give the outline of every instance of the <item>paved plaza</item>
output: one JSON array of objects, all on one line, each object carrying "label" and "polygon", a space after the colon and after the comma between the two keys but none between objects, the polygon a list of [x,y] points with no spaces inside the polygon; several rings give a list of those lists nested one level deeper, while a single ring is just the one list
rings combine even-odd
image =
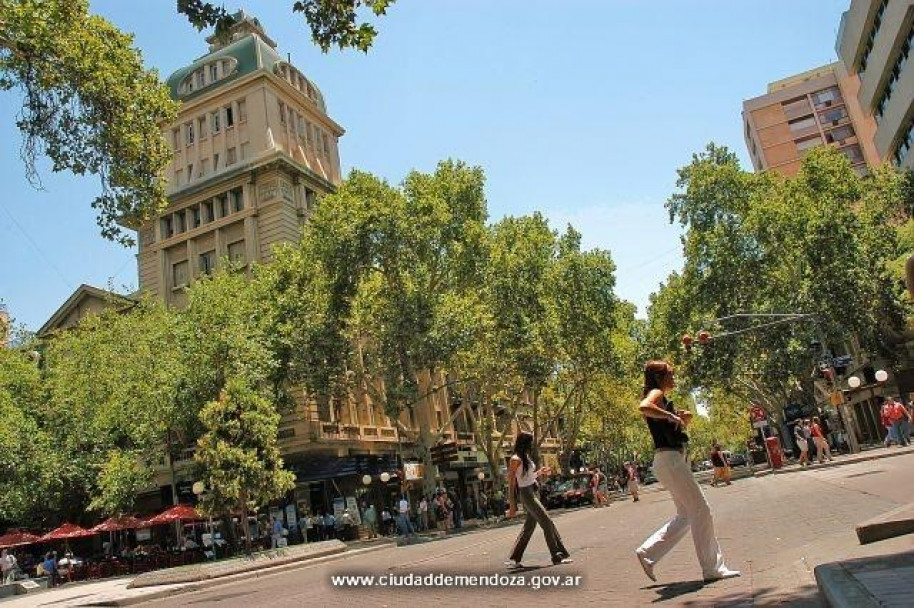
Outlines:
[{"label": "paved plaza", "polygon": [[461,606],[514,606],[519,602],[531,606],[628,606],[652,604],[686,606],[820,605],[812,569],[818,564],[844,558],[891,553],[914,548],[914,537],[907,536],[860,547],[854,531],[855,524],[914,500],[914,454],[830,468],[739,480],[729,487],[706,488],[716,519],[718,535],[730,566],[744,571],[742,578],[703,585],[691,542],[688,536],[657,568],[658,584],[647,580],[631,551],[673,512],[667,492],[648,493],[640,503],[619,502],[601,510],[583,509],[559,516],[556,523],[575,559],[575,564],[548,568],[548,554],[539,532],[528,549],[526,575],[580,575],[580,587],[538,590],[513,588],[341,589],[332,587],[331,575],[356,574],[504,573],[502,563],[519,528],[513,527],[478,532],[441,541],[376,551],[358,556],[144,604],[150,606],[216,606],[220,608],[262,606],[325,606],[392,607],[412,604],[435,605],[439,601]]}]

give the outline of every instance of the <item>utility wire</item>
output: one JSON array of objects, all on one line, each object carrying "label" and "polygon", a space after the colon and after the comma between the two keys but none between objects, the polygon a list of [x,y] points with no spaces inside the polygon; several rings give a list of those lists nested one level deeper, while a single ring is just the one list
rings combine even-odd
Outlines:
[{"label": "utility wire", "polygon": [[52,269],[67,287],[71,289],[75,289],[74,285],[43,251],[38,244],[5,206],[1,207],[10,219],[38,254],[44,261],[46,265]]}]

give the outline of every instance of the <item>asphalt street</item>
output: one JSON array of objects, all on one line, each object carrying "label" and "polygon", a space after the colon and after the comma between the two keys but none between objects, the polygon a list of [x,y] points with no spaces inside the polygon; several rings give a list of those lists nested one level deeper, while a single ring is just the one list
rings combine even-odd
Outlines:
[{"label": "asphalt street", "polygon": [[914,454],[832,468],[737,480],[731,486],[704,488],[715,516],[717,534],[730,567],[743,571],[742,578],[703,584],[689,535],[655,569],[659,582],[648,581],[631,552],[673,514],[673,506],[666,491],[648,493],[640,502],[622,501],[601,509],[587,508],[559,515],[555,520],[575,563],[552,567],[541,533],[537,530],[525,556],[524,579],[504,579],[512,586],[482,587],[380,587],[344,588],[333,583],[334,575],[389,576],[385,582],[416,582],[417,578],[448,575],[485,576],[509,574],[503,563],[520,528],[516,526],[481,531],[437,541],[378,551],[146,603],[149,607],[189,606],[231,608],[314,606],[401,607],[415,604],[467,606],[631,606],[653,604],[669,606],[758,606],[765,605],[820,606],[812,569],[820,563],[851,557],[881,554],[914,548],[914,536],[903,537],[860,547],[854,533],[854,525],[914,499]]}]

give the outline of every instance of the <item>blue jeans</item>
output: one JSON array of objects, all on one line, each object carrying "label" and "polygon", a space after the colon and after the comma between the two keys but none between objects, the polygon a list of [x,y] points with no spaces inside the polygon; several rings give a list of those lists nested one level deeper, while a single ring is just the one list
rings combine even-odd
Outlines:
[{"label": "blue jeans", "polygon": [[409,518],[406,514],[398,514],[397,519],[398,527],[401,534],[414,534],[415,532]]},{"label": "blue jeans", "polygon": [[892,423],[892,430],[898,443],[905,446],[909,444],[907,437],[905,433],[904,424],[907,420],[900,420]]}]

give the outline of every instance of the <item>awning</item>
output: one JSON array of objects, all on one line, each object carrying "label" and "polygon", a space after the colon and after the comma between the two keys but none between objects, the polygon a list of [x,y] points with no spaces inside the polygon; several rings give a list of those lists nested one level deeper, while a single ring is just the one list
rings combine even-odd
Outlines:
[{"label": "awning", "polygon": [[388,455],[362,455],[350,456],[312,455],[287,463],[287,468],[295,473],[297,483],[326,480],[350,476],[378,475],[384,472],[394,473],[396,468],[396,458]]}]

